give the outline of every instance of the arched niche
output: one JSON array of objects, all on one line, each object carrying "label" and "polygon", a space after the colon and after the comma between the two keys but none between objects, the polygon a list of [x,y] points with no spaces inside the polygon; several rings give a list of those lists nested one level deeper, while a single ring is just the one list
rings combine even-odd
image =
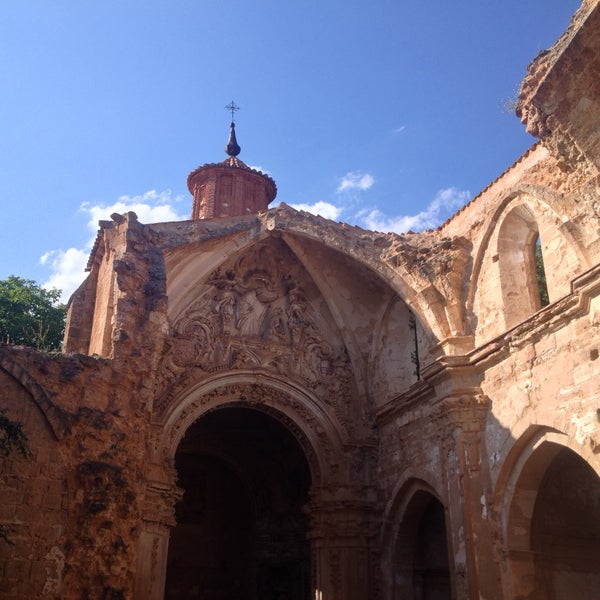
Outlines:
[{"label": "arched niche", "polygon": [[389,516],[389,523],[384,529],[383,543],[384,599],[389,600],[407,599],[412,600],[452,600],[452,588],[448,532],[446,521],[446,510],[436,493],[428,484],[419,480],[413,480],[406,483],[393,504]]},{"label": "arched niche", "polygon": [[536,273],[536,257],[535,253],[536,243],[539,237],[539,229],[534,213],[526,204],[519,204],[511,209],[504,218],[499,229],[497,243],[497,254],[498,258],[500,287],[502,294],[502,300],[505,328],[508,329],[522,321],[541,308],[540,289]]},{"label": "arched niche", "polygon": [[509,455],[510,475],[500,479],[499,499],[504,545],[503,553],[507,562],[503,585],[507,597],[522,598],[544,597],[550,600],[558,600],[576,595],[583,600],[594,600],[600,587],[600,477],[597,457],[590,462],[581,455],[580,450],[566,435],[539,428],[526,443],[516,444],[513,457]]},{"label": "arched niche", "polygon": [[518,189],[509,192],[489,219],[487,231],[484,235],[477,253],[467,305],[472,308],[473,327],[477,344],[497,335],[523,321],[541,308],[540,289],[536,267],[536,246],[539,245],[547,286],[549,301],[553,302],[570,293],[570,285],[573,278],[582,273],[588,266],[583,252],[568,223],[550,204],[550,200],[558,202],[557,198],[551,197],[543,190]]},{"label": "arched niche", "polygon": [[[63,578],[65,571],[69,517],[67,471],[60,449],[59,435],[64,432],[64,425],[51,410],[52,405],[41,389],[21,373],[21,382],[0,367],[0,407],[8,419],[19,422],[26,437],[29,456],[24,457],[15,448],[5,456],[0,452],[1,524],[9,540],[0,539],[0,555],[2,590],[12,597],[26,598],[39,597],[64,597]],[[12,372],[18,373],[18,365],[12,362]]]}]

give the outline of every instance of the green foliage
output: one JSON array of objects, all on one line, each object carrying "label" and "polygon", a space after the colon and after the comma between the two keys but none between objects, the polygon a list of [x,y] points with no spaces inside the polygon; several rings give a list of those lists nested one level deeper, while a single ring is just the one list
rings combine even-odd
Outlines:
[{"label": "green foliage", "polygon": [[409,329],[413,331],[414,339],[414,350],[410,354],[410,359],[416,369],[413,372],[418,382],[421,378],[420,369],[420,364],[418,348],[418,337],[417,332],[416,321],[413,313],[409,311],[409,321],[408,323]]},{"label": "green foliage", "polygon": [[10,545],[14,545],[14,542],[10,539],[9,534],[11,533],[12,529],[5,525],[1,525],[0,523],[0,540]]},{"label": "green foliage", "polygon": [[60,348],[64,332],[66,313],[66,306],[59,303],[60,291],[55,289],[49,290],[44,289],[33,281],[15,276],[10,276],[4,280],[0,280],[0,341],[13,344],[31,346],[41,350],[54,350]]},{"label": "green foliage", "polygon": [[535,262],[536,274],[540,295],[541,306],[543,307],[549,305],[549,298],[542,252],[541,246],[538,242],[535,247]]},{"label": "green foliage", "polygon": [[5,409],[0,409],[0,455],[7,456],[14,450],[26,458],[30,456],[27,437],[23,431],[21,423],[17,421],[13,421],[7,417]]},{"label": "green foliage", "polygon": [[[17,421],[13,421],[7,417],[5,409],[0,409],[0,456],[8,456],[11,452],[15,452],[28,459],[31,455],[28,445],[28,441],[27,437],[23,431],[21,423]],[[9,544],[13,544],[9,536],[12,530],[9,526],[0,523],[0,540]]]}]

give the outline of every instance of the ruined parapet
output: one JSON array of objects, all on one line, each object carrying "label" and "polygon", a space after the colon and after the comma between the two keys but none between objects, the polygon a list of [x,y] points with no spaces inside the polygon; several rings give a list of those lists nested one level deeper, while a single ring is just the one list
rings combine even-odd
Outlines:
[{"label": "ruined parapet", "polygon": [[600,170],[600,133],[595,124],[600,121],[600,80],[597,75],[600,69],[600,8],[598,0],[585,1],[574,16],[569,27],[552,48],[542,52],[530,65],[520,90],[517,111],[528,132],[541,139],[544,144],[556,156],[563,171],[571,171],[590,163]]}]

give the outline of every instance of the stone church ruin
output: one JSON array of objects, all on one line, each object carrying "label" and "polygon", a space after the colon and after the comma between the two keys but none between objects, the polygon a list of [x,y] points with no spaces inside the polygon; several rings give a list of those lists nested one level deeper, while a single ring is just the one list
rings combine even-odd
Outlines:
[{"label": "stone church ruin", "polygon": [[[459,212],[436,230],[399,235],[365,230],[297,211],[284,204],[268,209],[277,192],[274,180],[242,163],[233,125],[225,161],[201,166],[187,177],[193,200],[190,221],[144,225],[131,212],[102,222],[88,265],[89,275],[70,301],[63,354],[0,344],[0,406],[24,425],[33,457],[0,456],[0,522],[11,527],[12,545],[0,543],[0,599],[168,599],[329,600],[598,599],[600,591],[600,6],[598,0],[585,0],[558,43],[533,61],[521,88],[517,111],[526,129],[540,140]],[[537,245],[545,268],[548,302],[542,302],[536,268]]]}]

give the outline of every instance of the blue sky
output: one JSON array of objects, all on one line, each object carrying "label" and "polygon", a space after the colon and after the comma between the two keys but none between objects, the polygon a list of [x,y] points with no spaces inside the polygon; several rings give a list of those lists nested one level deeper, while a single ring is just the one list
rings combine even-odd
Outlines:
[{"label": "blue sky", "polygon": [[236,117],[242,161],[268,172],[279,186],[277,199],[330,217],[373,229],[402,231],[436,226],[508,167],[534,142],[504,104],[515,96],[529,62],[558,38],[581,2],[577,0],[352,0],[254,1],[234,0],[5,0],[0,6],[0,195],[3,199],[0,278],[13,274],[59,287],[69,294],[80,280],[98,220],[111,213],[135,210],[142,222],[187,218],[191,209],[186,175],[200,164],[223,160],[229,120],[225,105],[233,99],[241,108]]}]

